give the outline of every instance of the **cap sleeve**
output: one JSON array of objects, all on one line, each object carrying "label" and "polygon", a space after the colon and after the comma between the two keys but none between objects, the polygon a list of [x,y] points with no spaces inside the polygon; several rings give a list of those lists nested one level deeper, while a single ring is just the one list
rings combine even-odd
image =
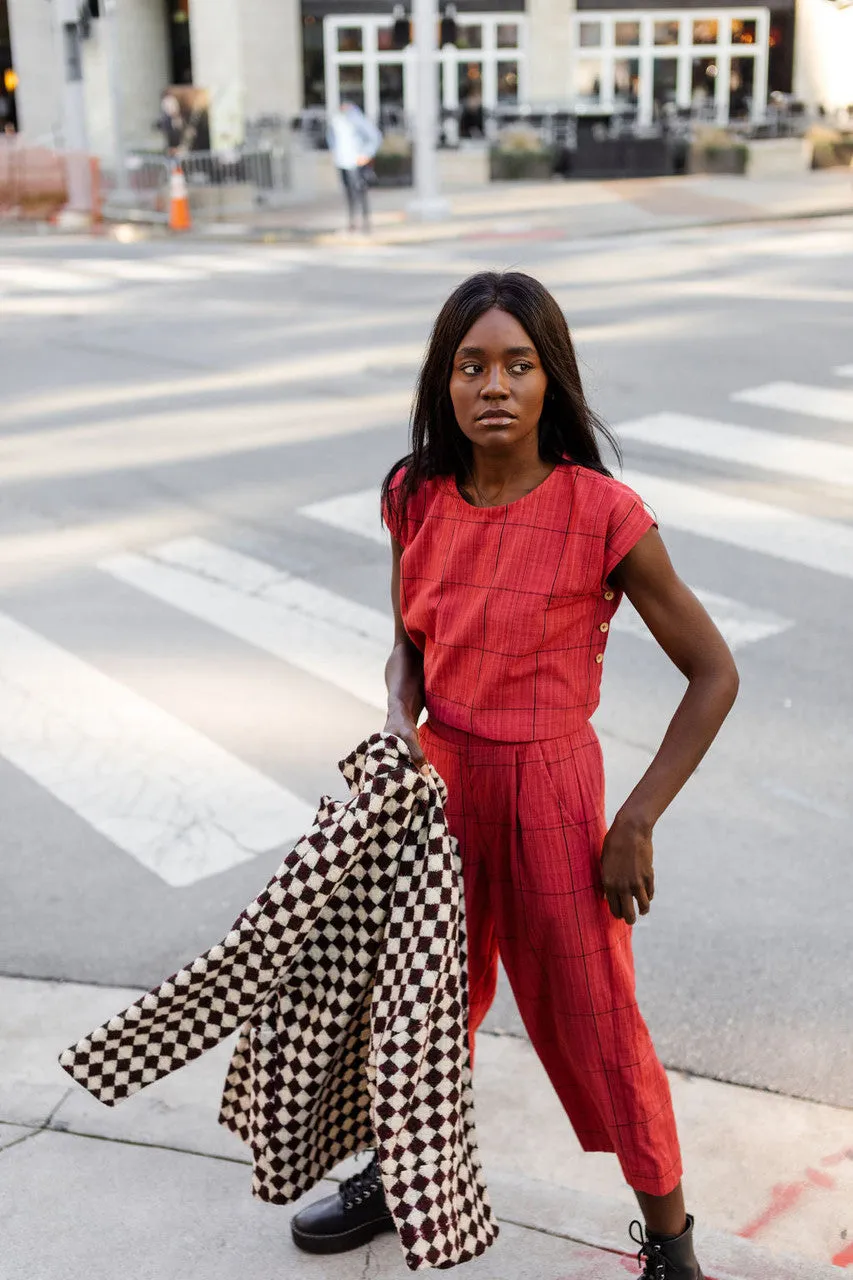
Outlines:
[{"label": "cap sleeve", "polygon": [[405,467],[400,467],[393,477],[389,489],[388,499],[383,500],[381,513],[383,522],[393,538],[401,547],[405,546],[406,536],[407,512],[400,507],[400,489],[405,473]]},{"label": "cap sleeve", "polygon": [[656,525],[654,518],[647,512],[639,495],[626,485],[616,482],[614,486],[614,496],[608,520],[604,554],[603,581],[607,580],[615,568],[648,530]]}]

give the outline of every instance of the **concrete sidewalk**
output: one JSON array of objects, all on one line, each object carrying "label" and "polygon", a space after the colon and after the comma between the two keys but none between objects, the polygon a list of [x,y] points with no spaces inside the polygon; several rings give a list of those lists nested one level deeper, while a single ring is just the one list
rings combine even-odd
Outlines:
[{"label": "concrete sidewalk", "polygon": [[[330,1260],[302,1255],[291,1244],[287,1224],[295,1208],[274,1208],[251,1199],[248,1152],[215,1119],[230,1044],[219,1048],[111,1111],[69,1081],[56,1062],[57,1052],[138,996],[138,991],[0,978],[0,1202],[0,1280],[230,1280],[237,1274],[255,1280],[291,1275],[301,1280],[401,1280],[407,1273],[395,1237],[382,1236],[368,1249]],[[686,1184],[707,1280],[822,1280],[853,1264],[853,1112],[670,1073],[689,1176]],[[482,1034],[478,1041],[476,1096],[481,1152],[502,1232],[498,1244],[464,1271],[473,1280],[612,1280],[638,1273],[626,1229],[636,1210],[612,1156],[581,1154],[528,1042],[513,1037]],[[363,1158],[337,1168],[335,1178],[346,1176]],[[328,1194],[332,1181],[310,1194]]]},{"label": "concrete sidewalk", "polygon": [[809,172],[793,177],[755,178],[720,175],[621,180],[532,183],[497,183],[448,193],[449,217],[428,223],[411,220],[407,212],[413,193],[406,189],[372,191],[373,229],[369,236],[344,231],[343,199],[328,196],[316,203],[254,213],[200,227],[204,235],[284,240],[323,245],[372,243],[389,245],[449,241],[481,241],[488,238],[560,240],[692,227],[822,216],[853,212],[853,172],[841,169]]}]

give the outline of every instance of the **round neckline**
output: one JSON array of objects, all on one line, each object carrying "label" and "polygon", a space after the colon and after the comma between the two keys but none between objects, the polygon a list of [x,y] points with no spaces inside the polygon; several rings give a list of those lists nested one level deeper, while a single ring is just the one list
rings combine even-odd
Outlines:
[{"label": "round neckline", "polygon": [[556,472],[569,463],[569,458],[563,461],[556,463],[549,474],[542,479],[537,485],[526,493],[508,503],[480,506],[469,502],[462,494],[453,475],[441,477],[445,486],[453,498],[464,506],[467,511],[479,513],[504,512],[519,505],[540,492],[548,483]]}]

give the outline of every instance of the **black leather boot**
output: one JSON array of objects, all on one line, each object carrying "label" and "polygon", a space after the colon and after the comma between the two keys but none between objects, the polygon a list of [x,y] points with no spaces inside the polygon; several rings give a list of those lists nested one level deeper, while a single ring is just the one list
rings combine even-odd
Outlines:
[{"label": "black leather boot", "polygon": [[319,1254],[341,1253],[363,1246],[379,1233],[394,1230],[394,1223],[386,1204],[376,1154],[362,1171],[343,1181],[337,1192],[308,1206],[292,1219],[291,1229],[294,1242],[303,1251]]},{"label": "black leather boot", "polygon": [[649,1239],[644,1232],[642,1224],[636,1221],[631,1224],[630,1233],[632,1240],[639,1245],[638,1261],[644,1268],[638,1280],[705,1280],[693,1250],[693,1231],[694,1219],[688,1215],[686,1228],[681,1235],[671,1239]]}]

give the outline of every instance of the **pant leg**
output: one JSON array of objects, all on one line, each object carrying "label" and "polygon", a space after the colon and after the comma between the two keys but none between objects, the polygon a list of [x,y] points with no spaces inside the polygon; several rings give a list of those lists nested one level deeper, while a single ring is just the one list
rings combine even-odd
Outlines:
[{"label": "pant leg", "polygon": [[628,1184],[639,1190],[662,1196],[675,1188],[681,1176],[681,1161],[668,1083],[636,1003],[630,927],[612,917],[600,890],[600,852],[605,829],[601,753],[595,734],[590,729],[572,738],[520,745],[517,749],[517,822],[513,847],[504,874],[491,873],[492,901],[500,952],[528,1033],[585,1150],[616,1151]]},{"label": "pant leg", "polygon": [[446,784],[448,796],[445,812],[450,832],[458,841],[463,872],[469,989],[469,1041],[472,1067],[474,1060],[475,1034],[494,1000],[498,975],[498,949],[492,912],[486,862],[483,855],[480,825],[469,775],[468,752],[460,744],[448,741],[434,733],[427,724],[420,729],[420,740],[426,756]]},{"label": "pant leg", "polygon": [[361,207],[363,225],[366,230],[369,226],[370,219],[369,210],[369,186],[364,171],[360,169],[357,172],[358,189],[359,199]]},{"label": "pant leg", "polygon": [[345,169],[339,169],[341,179],[345,194],[350,225],[354,227],[356,211],[356,194],[354,185],[354,181],[356,176],[353,171]]}]

